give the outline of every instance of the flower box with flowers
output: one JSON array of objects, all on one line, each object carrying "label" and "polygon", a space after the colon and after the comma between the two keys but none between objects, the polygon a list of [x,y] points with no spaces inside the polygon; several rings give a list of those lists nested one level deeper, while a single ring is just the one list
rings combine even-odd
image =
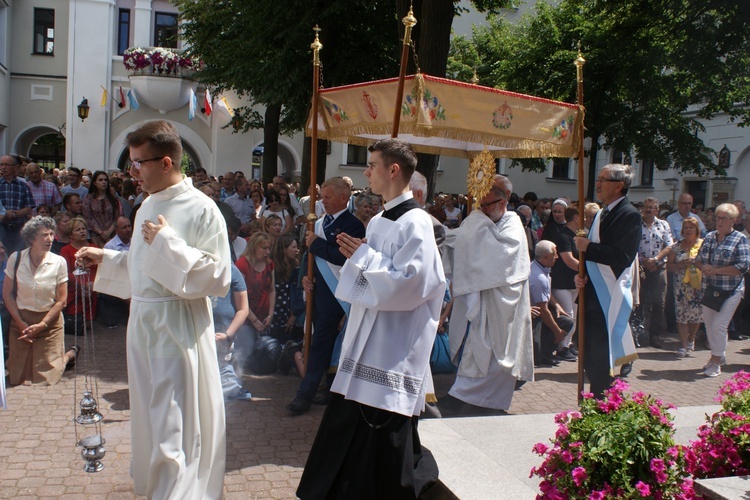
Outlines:
[{"label": "flower box with flowers", "polygon": [[538,498],[559,500],[568,499],[614,499],[631,498],[686,499],[695,498],[688,464],[695,460],[691,449],[674,444],[673,416],[667,411],[674,406],[639,392],[627,394],[628,384],[617,379],[612,388],[606,391],[604,400],[595,400],[591,394],[585,394],[579,411],[561,413],[556,416],[558,428],[551,447],[542,443],[535,444],[533,451],[544,458],[542,465],[532,468],[531,475],[542,478]]},{"label": "flower box with flowers", "polygon": [[134,47],[126,50],[123,56],[123,64],[131,75],[141,75],[174,77],[192,79],[195,73],[204,67],[202,61],[196,58],[168,48],[157,47],[151,48]]}]

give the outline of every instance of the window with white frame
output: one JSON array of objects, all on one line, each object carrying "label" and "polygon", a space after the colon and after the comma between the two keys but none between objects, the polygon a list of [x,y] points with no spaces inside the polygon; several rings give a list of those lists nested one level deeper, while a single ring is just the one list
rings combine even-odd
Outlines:
[{"label": "window with white frame", "polygon": [[55,11],[52,9],[34,8],[34,32],[33,53],[39,55],[54,55]]},{"label": "window with white frame", "polygon": [[1,0],[0,1],[0,67],[7,69],[7,50],[9,42],[8,37],[8,6]]},{"label": "window with white frame", "polygon": [[349,144],[347,147],[347,165],[367,165],[368,152],[367,147]]},{"label": "window with white frame", "polygon": [[178,14],[175,13],[155,12],[154,37],[154,47],[177,48],[178,46]]},{"label": "window with white frame", "polygon": [[640,186],[653,186],[653,179],[655,164],[654,160],[650,159],[642,159],[641,163],[640,176]]},{"label": "window with white frame", "polygon": [[570,162],[570,158],[554,158],[552,164],[552,178],[557,179],[569,179]]},{"label": "window with white frame", "polygon": [[118,12],[117,39],[117,54],[122,55],[130,46],[131,13],[131,9],[121,8]]}]

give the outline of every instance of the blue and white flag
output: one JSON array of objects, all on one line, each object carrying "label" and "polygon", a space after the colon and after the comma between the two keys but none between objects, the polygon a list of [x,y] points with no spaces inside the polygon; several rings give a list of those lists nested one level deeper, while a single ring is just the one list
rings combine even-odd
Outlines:
[{"label": "blue and white flag", "polygon": [[[619,277],[615,276],[610,266],[597,263],[590,261],[586,261],[588,275],[596,291],[596,294],[605,317],[609,336],[609,360],[610,368],[633,361],[638,358],[630,327],[629,320],[633,308],[632,281],[636,268],[635,259],[630,267],[626,268]],[[602,211],[600,211],[595,218],[589,234],[589,239],[595,243],[600,243],[599,229]]]},{"label": "blue and white flag", "polygon": [[139,107],[139,103],[133,88],[132,90],[132,88],[128,90],[127,95],[129,102],[131,110],[137,110]]},{"label": "blue and white flag", "polygon": [[190,92],[189,110],[188,115],[189,121],[192,121],[195,116],[197,105],[197,97],[194,90],[191,87]]}]

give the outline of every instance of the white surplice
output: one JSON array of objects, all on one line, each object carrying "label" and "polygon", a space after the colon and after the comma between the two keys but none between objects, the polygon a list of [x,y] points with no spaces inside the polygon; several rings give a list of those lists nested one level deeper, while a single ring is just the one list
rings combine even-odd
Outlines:
[{"label": "white surplice", "polygon": [[516,380],[533,380],[533,345],[528,284],[530,264],[523,227],[516,213],[508,212],[496,223],[479,211],[473,211],[458,229],[448,231],[443,256],[446,273],[451,281],[454,301],[449,329],[451,356],[456,364],[461,353],[456,380],[449,394],[465,402],[478,406],[505,410],[509,409]]},{"label": "white surplice", "polygon": [[[338,371],[331,390],[359,403],[408,416],[419,415],[424,409],[426,388],[432,386],[429,359],[437,328],[446,284],[430,216],[422,209],[411,209],[395,221],[382,217],[382,212],[371,219],[366,230],[367,244],[362,244],[342,268],[335,296],[352,304],[343,344]],[[390,201],[385,208],[389,209],[412,197],[410,192]]]},{"label": "white surplice", "polygon": [[[134,225],[136,231],[129,252],[104,251],[104,259],[98,270],[95,285],[97,291],[132,300],[127,333],[127,358],[130,393],[132,464],[135,493],[157,499],[219,499],[222,495],[226,456],[225,417],[222,389],[217,362],[213,323],[209,295],[226,296],[231,276],[229,244],[224,220],[215,202],[193,187],[187,179],[147,198],[138,211]],[[150,246],[140,236],[140,229],[146,220],[158,224],[158,215],[163,215],[169,225],[160,230]]]}]

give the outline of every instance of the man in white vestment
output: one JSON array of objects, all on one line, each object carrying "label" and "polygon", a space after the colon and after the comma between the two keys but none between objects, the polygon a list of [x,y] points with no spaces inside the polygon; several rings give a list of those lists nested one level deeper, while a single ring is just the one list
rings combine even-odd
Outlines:
[{"label": "man in white vestment", "polygon": [[346,257],[335,296],[351,304],[337,375],[331,389],[331,397],[306,464],[297,492],[299,498],[418,498],[437,481],[437,467],[430,453],[422,448],[417,430],[418,415],[424,410],[426,390],[431,384],[429,357],[436,333],[445,289],[445,280],[430,217],[413,198],[408,184],[418,158],[410,144],[397,139],[385,139],[369,147],[371,154],[365,175],[373,192],[385,197],[385,210],[370,219],[364,240],[342,232],[337,237],[341,253]]},{"label": "man in white vestment", "polygon": [[513,186],[507,177],[497,175],[490,191],[480,202],[481,211],[473,211],[456,230],[448,230],[443,256],[446,275],[451,282],[454,301],[449,330],[450,345],[453,362],[458,368],[456,379],[448,394],[461,402],[480,407],[508,411],[517,381],[533,381],[533,341],[528,280],[530,272],[530,262],[524,226],[516,213],[507,210],[507,202]]},{"label": "man in white vestment", "polygon": [[181,142],[174,126],[164,121],[151,121],[126,136],[131,162],[130,176],[150,195],[138,210],[134,225],[141,232],[132,239],[129,252],[84,248],[76,256],[86,262],[99,264],[94,290],[132,300],[127,333],[127,359],[130,395],[132,466],[135,494],[154,499],[217,499],[222,497],[226,455],[225,416],[222,389],[216,357],[215,337],[209,295],[226,296],[231,276],[229,243],[224,220],[214,201],[197,190],[180,172]]}]

